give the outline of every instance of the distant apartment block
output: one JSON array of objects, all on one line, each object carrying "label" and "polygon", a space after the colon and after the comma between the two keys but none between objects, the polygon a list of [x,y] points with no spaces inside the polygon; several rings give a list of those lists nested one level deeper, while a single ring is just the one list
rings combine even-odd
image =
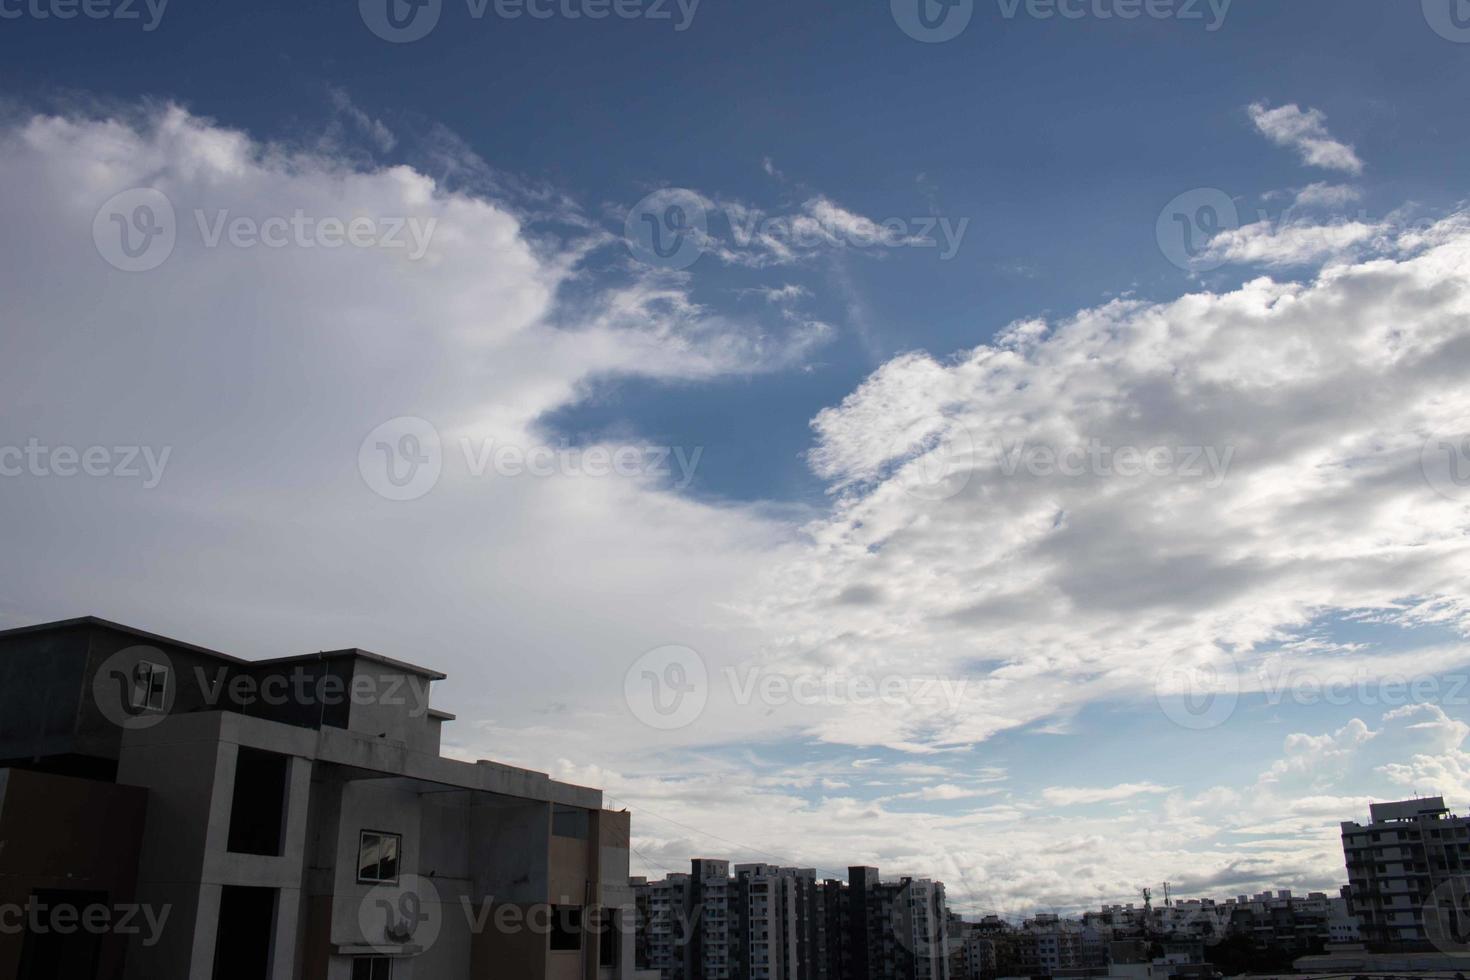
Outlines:
[{"label": "distant apartment block", "polygon": [[1082,921],[1116,939],[1164,936],[1179,940],[1194,940],[1210,946],[1232,936],[1248,938],[1251,946],[1260,951],[1275,950],[1285,955],[1305,955],[1332,941],[1354,941],[1346,937],[1356,936],[1357,925],[1345,897],[1316,891],[1302,897],[1286,889],[1223,899],[1176,899],[1168,904],[1145,908],[1131,904],[1104,906],[1101,910],[1085,913]]},{"label": "distant apartment block", "polygon": [[[555,980],[624,980],[633,976],[633,895],[628,883],[629,815],[602,810],[600,792],[506,765],[441,758],[440,731],[452,716],[429,707],[428,688],[444,674],[356,649],[253,662],[88,617],[0,634],[0,907],[44,910],[20,930],[0,930],[0,976],[45,980],[449,980],[490,977]],[[92,913],[96,929],[56,928]]]},{"label": "distant apartment block", "polygon": [[1441,797],[1372,804],[1368,823],[1343,822],[1341,828],[1352,906],[1361,923],[1362,940],[1370,945],[1425,944],[1432,938],[1426,931],[1426,908],[1431,902],[1462,901],[1470,884],[1470,818],[1452,815]]},{"label": "distant apartment block", "polygon": [[905,878],[885,883],[875,868],[851,867],[847,883],[832,878],[818,881],[815,870],[757,864],[730,865],[724,860],[695,859],[689,875],[677,874],[656,882],[634,879],[637,906],[648,914],[639,920],[638,967],[657,971],[662,980],[950,980],[949,949],[946,938],[948,914],[943,885],[926,879]]},{"label": "distant apartment block", "polygon": [[950,912],[946,931],[950,952],[950,980],[987,980],[998,977],[995,944],[977,923],[966,922],[958,915]]}]

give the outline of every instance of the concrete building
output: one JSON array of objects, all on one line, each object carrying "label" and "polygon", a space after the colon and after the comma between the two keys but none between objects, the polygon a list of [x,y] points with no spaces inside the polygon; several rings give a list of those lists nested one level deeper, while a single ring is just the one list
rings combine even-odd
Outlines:
[{"label": "concrete building", "polygon": [[951,912],[948,920],[947,933],[950,951],[950,980],[988,980],[997,976],[996,943],[981,928],[978,923],[967,922]]},{"label": "concrete building", "polygon": [[803,942],[808,923],[803,915],[805,891],[802,885],[815,885],[815,870],[783,868],[767,864],[736,865],[734,870],[737,895],[743,917],[737,942],[737,955],[743,965],[742,976],[748,980],[800,980],[803,947],[810,946],[810,940]]},{"label": "concrete building", "polygon": [[690,875],[672,874],[663,880],[652,882],[641,879],[632,879],[638,910],[638,966],[657,972],[663,980],[687,980],[685,957],[692,933]]},{"label": "concrete building", "polygon": [[638,927],[639,967],[659,971],[663,980],[950,980],[946,923],[948,912],[942,883],[906,878],[884,883],[876,868],[851,867],[848,882],[829,879],[819,882],[813,869],[786,868],[768,864],[741,864],[731,873],[728,862],[696,858],[689,875],[673,875],[660,882],[638,881],[636,905],[649,911]]},{"label": "concrete building", "polygon": [[1306,955],[1341,937],[1356,936],[1357,924],[1344,896],[1315,892],[1302,896],[1283,890],[1223,899],[1174,899],[1170,904],[1143,908],[1132,905],[1110,905],[1083,915],[1083,923],[1114,940],[1149,937],[1198,942],[1209,948],[1231,937],[1245,937],[1256,950],[1275,952],[1287,957]]},{"label": "concrete building", "polygon": [[690,917],[691,925],[686,966],[690,980],[736,980],[739,976],[739,950],[742,927],[741,911],[730,875],[729,861],[706,859],[693,859],[690,877]]},{"label": "concrete building", "polygon": [[1107,945],[1109,937],[1084,921],[1063,919],[1054,914],[1045,913],[1024,921],[1022,931],[1034,938],[1036,962],[1041,974],[1054,977],[1074,977],[1105,974],[1108,961]]},{"label": "concrete building", "polygon": [[1470,818],[1452,815],[1441,797],[1427,798],[1370,805],[1369,823],[1342,822],[1341,829],[1352,907],[1361,923],[1361,938],[1368,946],[1425,945],[1436,938],[1426,930],[1426,908],[1432,903],[1447,916],[1453,916],[1470,887]]},{"label": "concrete building", "polygon": [[[629,815],[602,810],[600,792],[493,762],[466,763],[439,756],[441,728],[453,717],[429,706],[429,688],[444,674],[356,649],[254,662],[92,618],[0,632],[0,908],[46,908],[17,933],[0,929],[0,975],[33,978],[179,980],[448,980],[455,978],[610,980],[633,977],[633,896],[628,883]],[[62,931],[56,910],[99,910],[91,929]]]}]

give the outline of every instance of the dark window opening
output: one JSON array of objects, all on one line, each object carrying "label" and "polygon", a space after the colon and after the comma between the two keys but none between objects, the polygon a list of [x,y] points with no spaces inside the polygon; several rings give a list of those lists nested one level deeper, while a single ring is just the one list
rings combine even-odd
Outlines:
[{"label": "dark window opening", "polygon": [[621,963],[621,938],[619,913],[614,910],[605,910],[599,921],[599,939],[600,943],[599,966],[606,968],[615,968]]},{"label": "dark window opening", "polygon": [[396,883],[398,879],[401,835],[365,830],[360,835],[358,870],[358,882]]},{"label": "dark window opening", "polygon": [[227,845],[228,850],[235,853],[277,856],[282,854],[286,814],[288,757],[259,750],[241,747],[238,751]]},{"label": "dark window opening", "polygon": [[[84,929],[67,930],[67,934],[49,927],[33,933],[28,925],[22,943],[17,980],[72,980],[76,977],[95,977],[100,953],[101,935]],[[65,890],[41,890],[31,894],[32,905],[42,924],[62,920],[77,923],[83,922],[85,910],[93,906],[108,906],[108,893]]]},{"label": "dark window opening", "polygon": [[551,951],[578,951],[582,949],[582,933],[583,911],[582,907],[566,906],[552,906],[550,947]]},{"label": "dark window opening", "polygon": [[557,804],[553,806],[552,831],[554,836],[583,840],[589,839],[590,834],[590,811],[582,808]]},{"label": "dark window opening", "polygon": [[391,980],[392,972],[392,959],[388,957],[358,957],[353,959],[351,980]]},{"label": "dark window opening", "polygon": [[224,886],[222,890],[215,947],[214,980],[268,980],[273,939],[277,889],[239,886]]}]

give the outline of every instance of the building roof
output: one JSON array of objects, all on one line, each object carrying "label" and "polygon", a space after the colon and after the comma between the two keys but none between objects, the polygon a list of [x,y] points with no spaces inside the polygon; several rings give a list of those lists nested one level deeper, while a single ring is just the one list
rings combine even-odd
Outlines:
[{"label": "building roof", "polygon": [[0,630],[0,639],[24,634],[48,632],[86,626],[102,628],[122,633],[145,641],[173,646],[242,666],[286,665],[320,660],[358,658],[435,680],[443,680],[448,676],[439,671],[398,660],[358,648],[350,648],[262,660],[249,660],[123,624],[88,615],[64,620]]}]

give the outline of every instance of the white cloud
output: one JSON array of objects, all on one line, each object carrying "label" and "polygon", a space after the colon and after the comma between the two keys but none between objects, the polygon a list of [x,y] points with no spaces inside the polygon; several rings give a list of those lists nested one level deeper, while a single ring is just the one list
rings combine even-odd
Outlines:
[{"label": "white cloud", "polygon": [[1258,131],[1276,145],[1294,149],[1306,165],[1360,175],[1364,168],[1353,147],[1333,138],[1326,127],[1326,115],[1316,109],[1303,110],[1297,104],[1289,104],[1270,109],[1264,102],[1255,102],[1248,107],[1250,118]]},{"label": "white cloud", "polygon": [[1342,255],[1354,247],[1371,243],[1384,232],[1383,226],[1356,221],[1321,224],[1300,222],[1278,225],[1268,221],[1261,221],[1240,228],[1222,230],[1211,239],[1203,257],[1211,262],[1259,265],[1276,268],[1314,264]]},{"label": "white cloud", "polygon": [[[1334,265],[1303,284],[1259,279],[1226,294],[1199,293],[1168,302],[1116,301],[1052,324],[1034,321],[944,362],[919,352],[888,361],[841,404],[817,415],[812,465],[838,491],[833,516],[810,524],[811,551],[783,573],[779,595],[757,606],[757,615],[789,627],[770,655],[800,662],[802,651],[821,649],[824,664],[881,675],[894,671],[964,672],[969,681],[963,710],[856,712],[811,720],[811,731],[832,741],[931,749],[969,744],[1106,697],[1148,695],[1161,665],[1232,653],[1249,672],[1271,647],[1331,610],[1376,609],[1397,622],[1466,625],[1464,511],[1429,488],[1420,453],[1430,432],[1459,432],[1470,420],[1470,400],[1454,382],[1470,332],[1470,238],[1453,219],[1429,235],[1400,238],[1421,248],[1400,258]],[[1120,476],[1088,462],[1090,447],[1163,452],[1163,471]],[[1017,467],[1014,453],[1078,450],[1076,475]]]},{"label": "white cloud", "polygon": [[1056,806],[1070,806],[1117,802],[1134,798],[1143,795],[1168,793],[1168,788],[1149,782],[1125,783],[1110,787],[1049,787],[1043,791],[1042,798],[1046,803]]}]

